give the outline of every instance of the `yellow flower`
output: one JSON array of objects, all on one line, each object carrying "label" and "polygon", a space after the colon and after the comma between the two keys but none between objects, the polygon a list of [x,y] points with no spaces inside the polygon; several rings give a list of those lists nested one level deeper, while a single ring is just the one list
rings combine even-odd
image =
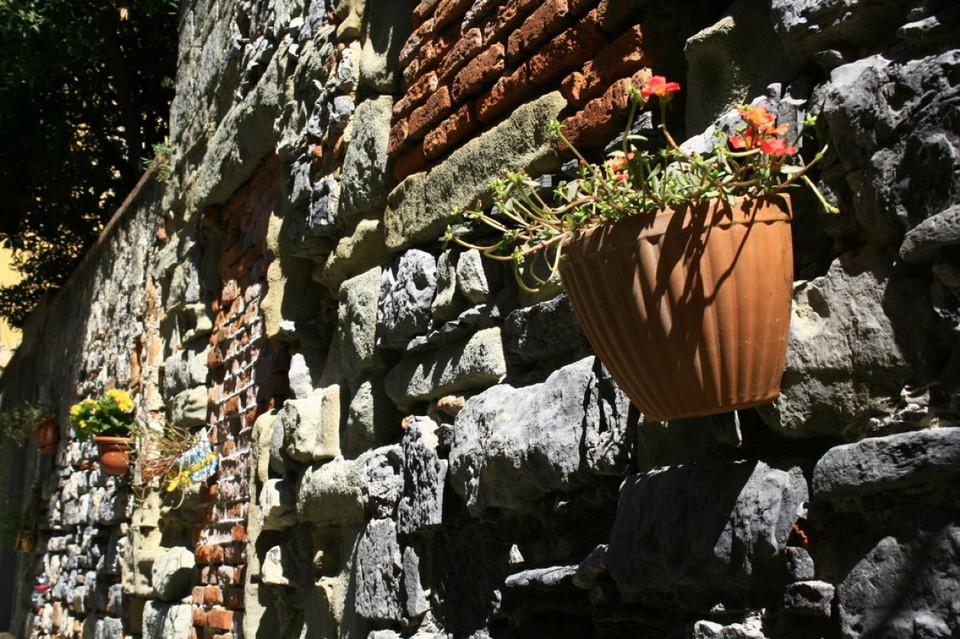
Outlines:
[{"label": "yellow flower", "polygon": [[70,417],[74,417],[78,416],[81,410],[81,406],[78,402],[78,404],[74,404],[70,409]]},{"label": "yellow flower", "polygon": [[125,412],[131,412],[134,406],[131,398],[128,392],[118,389],[111,389],[105,394],[116,403],[120,411]]}]

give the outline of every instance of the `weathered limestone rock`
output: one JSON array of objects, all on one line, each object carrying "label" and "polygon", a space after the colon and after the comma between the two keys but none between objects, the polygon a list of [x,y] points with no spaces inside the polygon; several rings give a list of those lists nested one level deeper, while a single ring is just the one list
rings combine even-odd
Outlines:
[{"label": "weathered limestone rock", "polygon": [[328,387],[315,396],[305,399],[294,399],[286,401],[279,415],[278,420],[284,430],[284,453],[296,461],[305,462],[332,459],[340,454],[340,445],[339,436],[341,419],[340,386],[334,385]]},{"label": "weathered limestone rock", "polygon": [[437,283],[436,262],[433,256],[421,250],[413,249],[402,254],[397,261],[388,268],[383,270],[377,316],[377,345],[382,348],[404,348],[412,337],[428,332],[431,317],[430,310]]},{"label": "weathered limestone rock", "polygon": [[475,516],[492,507],[524,511],[540,498],[553,492],[569,492],[583,485],[592,473],[621,472],[630,454],[630,437],[627,421],[628,402],[609,380],[598,379],[594,358],[587,358],[556,371],[543,383],[520,388],[499,384],[469,399],[455,421],[454,438],[449,457],[451,482]]},{"label": "weathered limestone rock", "polygon": [[483,259],[479,251],[475,249],[469,249],[459,255],[456,267],[456,277],[457,287],[472,304],[481,304],[489,300],[492,288],[487,276]]},{"label": "weathered limestone rock", "polygon": [[820,617],[827,617],[831,616],[833,602],[835,594],[835,587],[831,584],[821,581],[800,581],[788,585],[784,593],[784,607],[794,613]]},{"label": "weathered limestone rock", "polygon": [[143,617],[143,631],[142,635],[144,639],[189,639],[192,626],[192,606],[188,604],[166,604],[154,601],[147,601],[144,606]]},{"label": "weathered limestone rock", "polygon": [[261,530],[283,530],[296,525],[296,509],[295,500],[296,494],[294,490],[285,479],[272,478],[265,481],[259,497],[259,505],[262,519]]},{"label": "weathered limestone rock", "polygon": [[907,233],[899,251],[904,260],[911,263],[921,263],[933,261],[940,255],[946,256],[947,252],[957,250],[953,247],[960,245],[960,205],[954,205],[937,214],[927,218]]},{"label": "weathered limestone rock", "polygon": [[[913,540],[901,540],[891,536],[884,537],[851,569],[837,588],[840,629],[844,636],[863,638],[880,634],[893,637],[912,636],[950,637],[955,628],[956,584],[960,578],[958,550],[960,546],[960,529],[954,524],[920,536]],[[922,566],[923,578],[908,578]]]},{"label": "weathered limestone rock", "polygon": [[581,330],[566,295],[562,295],[549,300],[511,312],[507,317],[503,328],[505,353],[510,364],[515,362],[519,365],[529,365],[547,361],[570,352],[588,348],[588,343]]},{"label": "weathered limestone rock", "polygon": [[368,9],[366,36],[360,61],[361,83],[377,92],[387,94],[396,93],[399,87],[398,74],[398,61],[399,53],[410,33],[410,12],[416,3],[412,0],[403,0],[386,4],[372,3]]},{"label": "weathered limestone rock", "polygon": [[403,564],[397,533],[396,523],[391,520],[372,520],[367,526],[357,546],[355,578],[356,582],[355,610],[358,614],[368,620],[383,622],[400,622],[403,617],[403,610],[400,599]]},{"label": "weathered limestone rock", "polygon": [[960,427],[946,427],[873,438],[832,448],[818,462],[813,473],[813,494],[815,498],[831,501],[857,499],[876,494],[888,495],[897,490],[933,482],[949,481],[960,474]]},{"label": "weathered limestone rock", "polygon": [[154,560],[152,568],[152,584],[157,598],[162,601],[171,602],[182,598],[190,594],[195,563],[194,553],[184,547],[176,547],[168,550]]},{"label": "weathered limestone rock", "polygon": [[364,521],[364,507],[362,494],[363,470],[366,458],[362,457],[355,460],[336,459],[322,464],[313,464],[306,469],[301,477],[297,490],[296,505],[298,520],[327,525]]},{"label": "weathered limestone rock", "polygon": [[392,179],[387,170],[387,144],[391,123],[393,98],[389,96],[379,96],[361,102],[356,108],[351,138],[343,161],[338,216],[342,223],[349,224],[361,213],[368,209],[382,205],[390,188]]},{"label": "weathered limestone rock", "polygon": [[785,55],[780,39],[773,30],[766,3],[758,0],[736,0],[721,20],[688,39],[684,52],[689,65],[686,84],[686,125],[688,131],[699,131],[704,129],[734,104],[746,103],[756,96],[762,95],[769,83],[796,76],[792,65]]},{"label": "weathered limestone rock", "polygon": [[447,460],[439,458],[436,449],[436,423],[426,417],[417,417],[409,422],[402,441],[403,460],[402,467],[402,497],[399,502],[397,522],[399,533],[404,534],[414,533],[442,524],[443,504],[443,496],[448,464]]},{"label": "weathered limestone rock", "polygon": [[466,307],[467,302],[458,288],[456,274],[460,250],[445,250],[439,257],[437,261],[437,284],[436,293],[431,306],[431,310],[434,318],[441,321],[454,320]]},{"label": "weathered limestone rock", "polygon": [[359,452],[391,441],[399,430],[395,406],[386,395],[382,377],[375,375],[362,379],[349,405],[346,426],[346,432],[341,445],[345,452]]},{"label": "weathered limestone rock", "polygon": [[388,395],[401,409],[420,401],[435,399],[452,393],[481,389],[496,383],[506,374],[506,366],[503,355],[499,328],[489,328],[477,332],[467,341],[444,346],[435,351],[410,354],[388,372],[385,378],[385,387]]},{"label": "weathered limestone rock", "polygon": [[383,366],[382,356],[376,349],[377,309],[383,271],[377,267],[344,282],[340,288],[338,314],[338,338],[340,342],[340,355],[344,370],[350,378],[354,378],[362,373],[376,370]]},{"label": "weathered limestone rock", "polygon": [[769,426],[788,436],[803,437],[827,435],[855,438],[868,430],[871,419],[893,412],[903,387],[909,379],[911,368],[906,356],[912,343],[898,329],[923,322],[915,307],[897,307],[889,302],[891,296],[907,300],[916,294],[918,283],[896,271],[876,256],[866,253],[842,255],[825,276],[798,286],[795,294],[785,372],[779,398],[760,411]]},{"label": "weathered limestone rock", "polygon": [[374,518],[395,518],[397,506],[403,493],[404,483],[402,470],[403,458],[403,451],[400,446],[395,445],[380,448],[372,451],[364,463],[362,482],[362,494],[365,507]]},{"label": "weathered limestone rock", "polygon": [[170,408],[171,420],[175,425],[187,428],[204,424],[207,416],[207,390],[205,386],[198,386],[179,393],[170,400]]},{"label": "weathered limestone rock", "polygon": [[337,0],[333,5],[334,12],[338,21],[337,28],[337,38],[342,41],[360,38],[363,26],[364,13],[367,8],[367,4],[366,0]]},{"label": "weathered limestone rock", "polygon": [[420,559],[414,547],[408,546],[403,549],[403,580],[406,610],[408,615],[413,618],[422,617],[429,609],[429,603],[421,586],[420,571]]},{"label": "weathered limestone rock", "polygon": [[288,585],[290,582],[285,573],[284,562],[284,554],[281,546],[274,546],[266,552],[260,567],[260,579],[262,583],[269,585]]},{"label": "weathered limestone rock", "polygon": [[622,486],[617,515],[610,538],[608,556],[610,573],[625,601],[634,601],[652,594],[672,594],[683,608],[702,609],[717,601],[748,603],[752,592],[775,592],[783,587],[786,573],[782,554],[801,505],[809,498],[806,482],[799,468],[786,471],[772,468],[761,462],[704,462],[660,469],[627,478]]},{"label": "weathered limestone rock", "polygon": [[165,395],[170,396],[175,395],[183,391],[206,384],[207,378],[207,353],[205,348],[198,346],[192,346],[186,349],[177,352],[165,360],[163,367],[164,372],[163,381]]},{"label": "weathered limestone rock", "polygon": [[352,233],[340,239],[323,264],[314,270],[312,278],[332,291],[337,291],[344,280],[358,275],[378,266],[387,259],[388,253],[385,244],[383,223],[381,219],[370,218],[359,221]]},{"label": "weathered limestone rock", "polygon": [[386,229],[386,242],[389,250],[396,251],[439,236],[448,224],[454,222],[453,208],[469,206],[477,197],[486,193],[489,182],[500,175],[504,166],[527,169],[533,175],[550,172],[560,166],[548,129],[548,123],[567,105],[559,93],[553,92],[519,108],[508,119],[451,153],[445,161],[428,171],[408,177],[389,194],[384,218]]}]

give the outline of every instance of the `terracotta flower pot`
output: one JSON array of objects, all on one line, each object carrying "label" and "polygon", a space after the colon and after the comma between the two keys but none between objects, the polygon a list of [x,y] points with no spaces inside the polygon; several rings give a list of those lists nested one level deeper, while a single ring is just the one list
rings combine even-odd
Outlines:
[{"label": "terracotta flower pot", "polygon": [[95,441],[98,447],[100,464],[102,468],[107,474],[119,476],[127,474],[129,470],[129,459],[130,445],[133,439],[126,437],[95,437]]},{"label": "terracotta flower pot", "polygon": [[31,431],[30,435],[33,442],[40,454],[47,454],[55,452],[59,441],[59,429],[55,417],[46,417],[37,423]]},{"label": "terracotta flower pot", "polygon": [[754,407],[771,401],[778,395],[788,340],[792,290],[792,254],[789,197],[782,195],[738,201],[733,207],[719,201],[665,211],[653,217],[631,217],[593,230],[567,245],[560,273],[578,319],[595,351],[632,402],[651,420],[670,420]]}]

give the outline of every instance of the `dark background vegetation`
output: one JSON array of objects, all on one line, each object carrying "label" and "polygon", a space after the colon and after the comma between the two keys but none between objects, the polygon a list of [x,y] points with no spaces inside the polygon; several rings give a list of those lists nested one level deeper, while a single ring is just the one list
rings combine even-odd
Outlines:
[{"label": "dark background vegetation", "polygon": [[20,284],[0,289],[0,314],[19,327],[44,293],[60,287],[144,170],[144,159],[153,156],[153,147],[164,140],[176,66],[178,7],[177,0],[0,0],[0,221],[0,244],[14,249],[16,266],[26,276]]}]

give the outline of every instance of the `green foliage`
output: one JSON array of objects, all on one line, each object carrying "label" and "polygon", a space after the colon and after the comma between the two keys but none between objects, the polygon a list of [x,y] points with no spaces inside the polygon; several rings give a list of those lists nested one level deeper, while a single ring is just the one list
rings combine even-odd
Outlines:
[{"label": "green foliage", "polygon": [[49,415],[49,411],[38,404],[23,402],[0,412],[0,436],[9,442],[17,445],[21,445],[39,421]]},{"label": "green foliage", "polygon": [[111,0],[78,3],[74,0],[0,0],[0,135],[5,142],[0,148],[0,188],[4,194],[0,223],[0,243],[15,250],[15,265],[27,279],[17,285],[0,290],[0,314],[19,326],[44,292],[62,284],[142,173],[140,160],[153,145],[163,140],[172,92],[169,79],[175,73],[178,14],[177,3],[170,0],[145,0],[127,4]]}]

